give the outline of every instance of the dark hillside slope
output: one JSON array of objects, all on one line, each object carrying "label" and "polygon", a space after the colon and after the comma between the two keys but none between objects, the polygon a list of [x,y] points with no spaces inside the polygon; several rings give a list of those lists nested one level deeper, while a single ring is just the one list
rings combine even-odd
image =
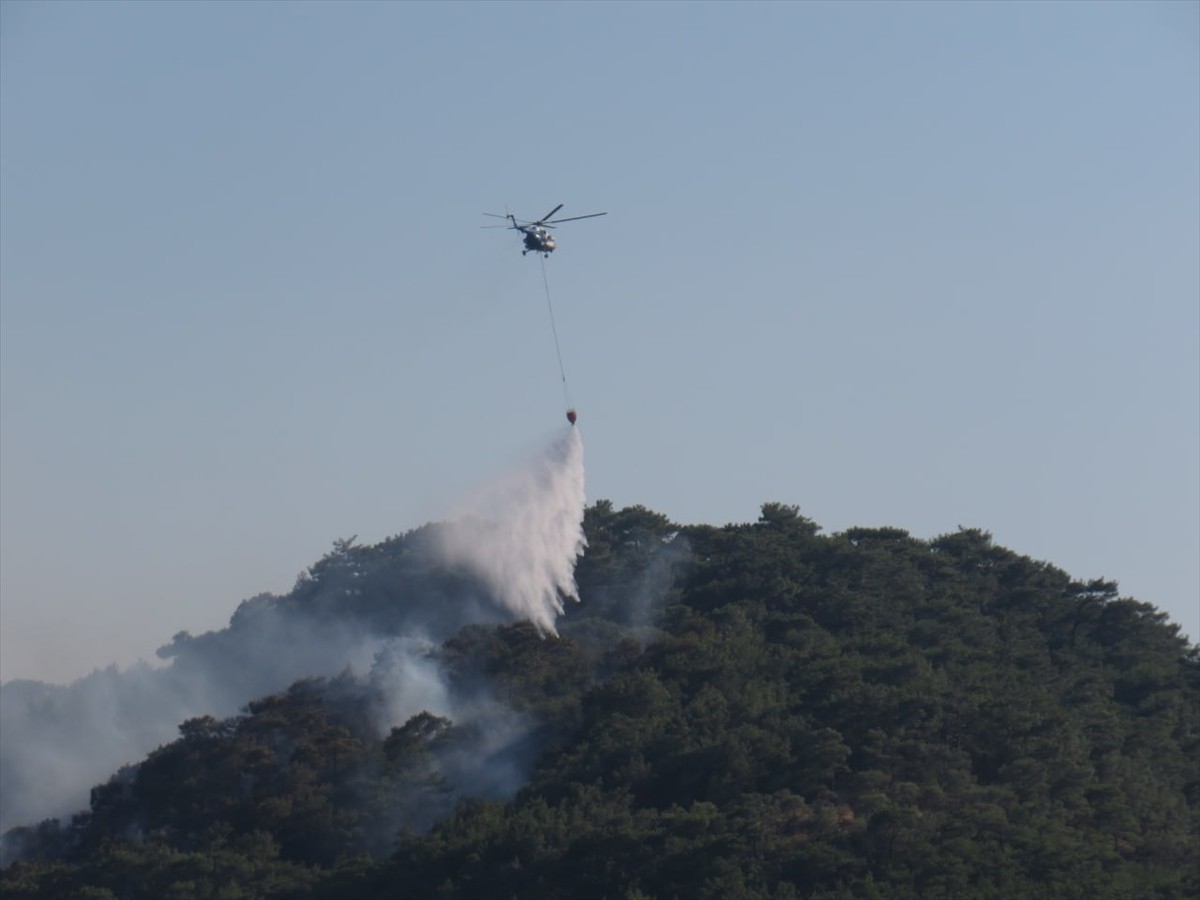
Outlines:
[{"label": "dark hillside slope", "polygon": [[[424,712],[382,735],[371,724],[378,685],[352,675],[307,681],[250,705],[241,718],[186,722],[180,738],[93,792],[92,810],[62,828],[52,823],[10,835],[29,855],[3,872],[4,897],[329,897],[746,898],[1195,897],[1200,891],[1200,656],[1156,608],[994,545],[987,533],[966,529],[925,542],[896,529],[856,529],[826,537],[794,508],[768,503],[754,525],[680,527],[643,508],[615,510],[603,501],[586,512],[589,550],[577,569],[583,603],[568,609],[557,638],[540,638],[529,625],[470,626],[449,637],[435,655],[456,690],[470,690],[528,724],[520,741],[498,744],[484,766],[464,764],[493,720],[453,721]],[[374,582],[366,580],[353,601],[372,616]]]}]

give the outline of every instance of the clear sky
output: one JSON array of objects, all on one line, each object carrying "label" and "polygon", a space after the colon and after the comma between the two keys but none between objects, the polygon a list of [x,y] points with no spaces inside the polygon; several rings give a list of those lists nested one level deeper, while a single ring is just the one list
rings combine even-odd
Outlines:
[{"label": "clear sky", "polygon": [[547,269],[570,387],[586,445],[589,498],[645,505],[684,523],[752,521],[764,500],[797,504],[827,530],[890,524],[927,538],[968,525],[990,530],[999,543],[1160,606],[1196,640],[1200,634],[1200,15],[1197,3],[480,3],[5,3],[0,16],[0,676],[69,680],[100,666],[148,658],[177,631],[220,628],[242,598],[285,590],[340,537],[374,542],[444,515],[455,499],[566,424],[539,268],[511,231],[481,229],[483,211],[609,215],[563,226]]}]

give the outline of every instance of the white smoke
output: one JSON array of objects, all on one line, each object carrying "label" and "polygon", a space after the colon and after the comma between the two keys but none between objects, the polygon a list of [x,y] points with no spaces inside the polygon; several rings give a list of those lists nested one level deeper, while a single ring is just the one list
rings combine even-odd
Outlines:
[{"label": "white smoke", "polygon": [[392,726],[402,724],[418,713],[426,711],[439,716],[454,717],[456,712],[451,691],[437,658],[437,645],[421,637],[401,637],[389,642],[377,656],[370,674],[370,680],[380,698],[381,708],[374,710],[383,734]]},{"label": "white smoke", "polygon": [[587,545],[583,530],[585,495],[582,440],[578,428],[572,427],[546,450],[484,490],[470,502],[460,518],[445,529],[440,547],[447,562],[467,568],[487,585],[497,601],[518,619],[528,620],[544,632],[557,635],[555,620],[563,611],[563,599],[579,600],[574,574],[575,563]]},{"label": "white smoke", "polygon": [[253,620],[247,625],[209,636],[210,650],[199,649],[206,638],[194,639],[198,648],[160,669],[141,663],[121,671],[113,665],[64,686],[17,680],[0,685],[0,834],[11,827],[71,814],[86,807],[90,790],[124,765],[134,763],[159,746],[176,738],[180,722],[200,715],[233,716],[250,700],[284,689],[301,678],[335,676],[344,670],[365,673],[382,642],[355,625],[288,619],[259,597],[241,608],[267,607],[243,618]]},{"label": "white smoke", "polygon": [[[303,607],[324,610],[320,615],[294,611],[295,604],[266,594],[242,603],[227,629],[197,637],[182,633],[159,654],[172,661],[160,670],[141,665],[120,672],[113,666],[66,687],[14,681],[0,686],[0,831],[85,808],[90,787],[176,736],[178,723],[199,715],[231,716],[252,699],[283,690],[300,678],[336,675],[346,669],[371,678],[382,699],[377,714],[382,731],[424,709],[466,723],[486,723],[482,730],[511,754],[529,728],[510,711],[477,696],[457,697],[435,657],[436,644],[466,624],[496,622],[495,612],[468,594],[405,595],[386,635],[362,621],[330,616],[358,572],[335,573]],[[582,524],[585,505],[582,442],[575,429],[478,496],[468,521],[447,526],[448,537],[439,546],[447,558],[478,576],[505,612],[553,634],[565,598],[578,599],[573,565],[585,546]],[[491,791],[501,785],[515,789],[515,779],[494,774],[512,763],[501,751],[489,746],[475,765],[481,770],[468,779],[464,763],[454,769],[461,782]]]}]

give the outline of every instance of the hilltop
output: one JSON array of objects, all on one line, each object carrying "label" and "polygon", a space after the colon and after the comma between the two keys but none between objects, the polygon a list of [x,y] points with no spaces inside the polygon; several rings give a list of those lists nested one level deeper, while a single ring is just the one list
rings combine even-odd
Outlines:
[{"label": "hilltop", "polygon": [[[725,526],[681,525],[639,506],[619,510],[601,500],[583,516],[588,548],[575,569],[581,602],[567,604],[553,634],[507,616],[478,577],[429,554],[437,525],[366,547],[342,540],[284,596],[266,595],[244,602],[224,631],[178,636],[161,652],[173,665],[138,682],[141,695],[195,709],[243,704],[225,714],[187,715],[153,751],[94,788],[87,811],[7,832],[4,897],[466,897],[749,898],[1194,897],[1200,889],[1200,654],[1152,604],[1122,597],[1113,582],[1082,579],[999,546],[983,530],[962,529],[925,541],[897,528],[856,528],[827,536],[795,507],[766,503],[757,522]],[[79,715],[87,706],[25,683],[18,688],[58,715]]]}]

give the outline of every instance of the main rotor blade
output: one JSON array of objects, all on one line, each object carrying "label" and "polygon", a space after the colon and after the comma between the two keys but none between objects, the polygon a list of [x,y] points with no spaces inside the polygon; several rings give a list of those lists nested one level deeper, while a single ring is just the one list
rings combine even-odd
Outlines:
[{"label": "main rotor blade", "polygon": [[482,214],[486,216],[506,219],[509,217],[505,215],[486,213],[486,212]]},{"label": "main rotor blade", "polygon": [[561,203],[553,209],[543,217],[539,220],[537,220],[537,224],[541,224],[550,219],[557,211],[561,209],[564,204]]},{"label": "main rotor blade", "polygon": [[[601,216],[608,214],[604,212],[601,213],[591,214],[580,216],[564,218],[550,221],[554,223],[559,223]],[[547,220],[543,220],[542,224],[547,224]]]}]

